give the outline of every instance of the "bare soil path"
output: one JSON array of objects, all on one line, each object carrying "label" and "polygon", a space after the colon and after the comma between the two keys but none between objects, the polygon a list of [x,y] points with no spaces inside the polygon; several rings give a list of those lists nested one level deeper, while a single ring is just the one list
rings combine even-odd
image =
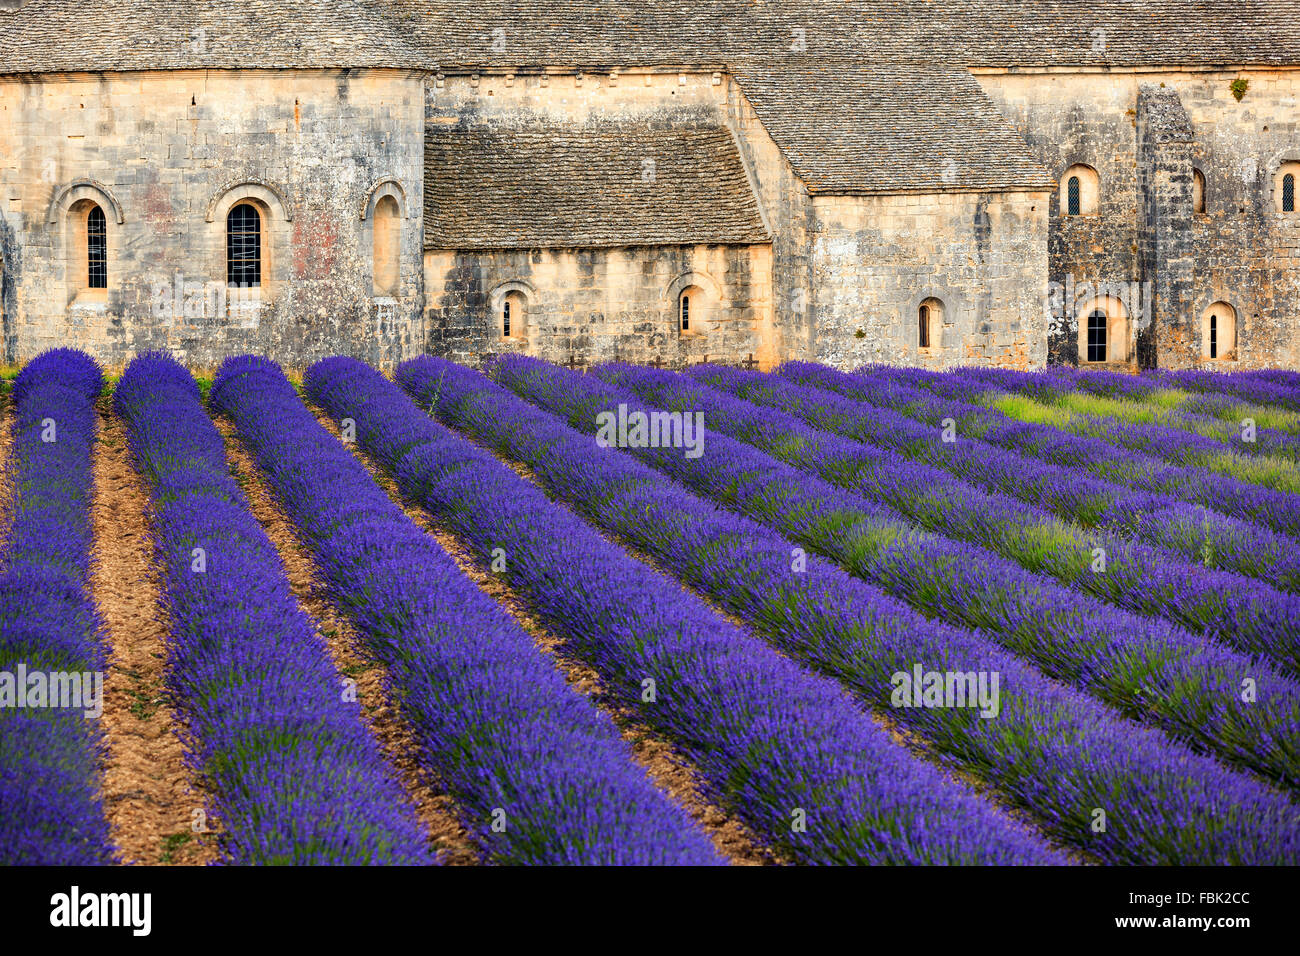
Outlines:
[{"label": "bare soil path", "polygon": [[[201,783],[186,763],[177,720],[165,697],[164,668],[169,628],[160,601],[160,582],[149,537],[149,499],[145,484],[131,463],[123,423],[112,414],[108,398],[100,398],[100,432],[93,463],[94,486],[92,513],[95,547],[92,559],[90,589],[104,624],[110,656],[104,687],[104,711],[100,721],[108,746],[104,777],[105,806],[114,842],[121,848],[124,863],[204,865],[219,859],[218,838],[206,817],[209,801]],[[209,827],[209,832],[195,832],[196,821]]]},{"label": "bare soil path", "polygon": [[276,548],[294,594],[303,610],[317,623],[318,631],[341,675],[355,680],[357,696],[367,723],[398,779],[402,783],[442,862],[460,866],[480,863],[479,851],[455,815],[451,797],[435,785],[420,768],[414,733],[384,690],[386,669],[363,652],[357,633],[347,618],[335,608],[312,564],[309,553],[228,419],[213,413],[213,419],[225,440],[228,460],[249,501],[251,511]]},{"label": "bare soil path", "polygon": [[4,556],[11,529],[14,486],[17,467],[15,452],[13,430],[15,421],[12,387],[12,382],[7,389],[0,386],[0,568],[4,567]]},{"label": "bare soil path", "polygon": [[[349,445],[371,476],[422,530],[431,535],[476,585],[505,608],[543,651],[551,655],[568,682],[614,720],[632,751],[634,761],[645,769],[652,781],[684,808],[711,839],[720,855],[733,865],[764,865],[782,863],[741,821],[712,804],[703,795],[704,789],[697,771],[676,750],[672,744],[606,695],[598,673],[564,651],[563,640],[552,632],[533,614],[522,596],[478,561],[459,538],[437,524],[423,509],[405,502],[392,479],[355,445]],[[338,437],[340,432],[329,416],[309,404],[320,423]]]}]

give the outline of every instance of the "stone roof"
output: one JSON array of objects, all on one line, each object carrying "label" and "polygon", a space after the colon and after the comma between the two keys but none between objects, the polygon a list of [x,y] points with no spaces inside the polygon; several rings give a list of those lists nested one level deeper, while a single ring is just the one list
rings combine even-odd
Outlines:
[{"label": "stone roof", "polygon": [[683,110],[673,114],[563,124],[539,117],[520,123],[430,124],[426,131],[425,246],[430,249],[573,248],[639,245],[747,244],[771,241],[731,132],[710,112]]},{"label": "stone roof", "polygon": [[1055,188],[1054,179],[1032,156],[1022,137],[989,100],[970,72],[957,68],[888,64],[806,67],[765,63],[741,66],[736,78],[759,119],[812,193],[857,194],[916,191],[996,191]]},{"label": "stone roof", "polygon": [[0,73],[99,72],[137,70],[366,67],[425,68],[429,63],[429,52],[410,45],[398,26],[369,0],[97,0],[32,0],[15,12],[0,11]]},{"label": "stone roof", "polygon": [[1300,19],[1291,0],[1034,0],[526,0],[376,0],[430,56],[445,67],[550,65],[595,68],[605,65],[710,65],[757,57],[784,56],[801,44],[808,66],[825,60],[933,63],[963,66],[1063,66],[1300,64]]},{"label": "stone roof", "polygon": [[[737,60],[785,56],[802,44],[806,67],[827,60],[942,64],[971,67],[1300,64],[1300,19],[1291,0],[975,0],[511,0],[240,0],[30,0],[14,13],[3,9],[22,0],[0,0],[0,73],[236,67],[498,66],[508,68],[535,66],[723,65]],[[195,47],[192,34],[204,31],[205,44]]]}]

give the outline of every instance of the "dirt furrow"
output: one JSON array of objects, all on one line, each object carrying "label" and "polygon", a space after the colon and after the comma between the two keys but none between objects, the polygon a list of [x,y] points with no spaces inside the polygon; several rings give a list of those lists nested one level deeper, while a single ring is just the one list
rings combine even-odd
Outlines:
[{"label": "dirt furrow", "polygon": [[456,817],[451,797],[427,777],[419,764],[414,733],[384,690],[386,668],[366,655],[349,620],[332,604],[292,523],[267,485],[250,454],[238,439],[232,423],[222,415],[212,416],[226,443],[227,456],[234,473],[250,503],[250,510],[278,551],[293,592],[303,610],[316,622],[318,631],[341,675],[356,681],[356,692],[366,721],[398,779],[402,783],[434,847],[445,864],[472,865],[480,863],[478,849]]},{"label": "dirt furrow", "polygon": [[110,654],[104,685],[104,710],[100,721],[108,746],[104,778],[105,807],[114,840],[126,863],[204,865],[220,858],[214,824],[206,817],[209,799],[185,760],[177,720],[164,697],[164,663],[169,636],[164,610],[160,606],[160,583],[149,536],[149,498],[143,481],[131,464],[124,426],[111,411],[108,398],[100,398],[100,431],[93,463],[92,522],[95,542],[90,581],[91,594],[102,618]]},{"label": "dirt furrow", "polygon": [[[1044,834],[1028,812],[1011,804],[986,781],[964,770],[891,715],[871,707],[840,682],[834,681],[841,693],[852,706],[887,732],[893,740],[917,758],[931,764],[948,780],[979,795],[1002,810],[1022,831],[1045,841],[1077,864],[1090,864],[1098,862],[1076,848],[1067,846]],[[710,595],[692,588],[652,556],[641,551],[636,545],[598,527],[547,492],[529,466],[513,459],[463,433],[457,433],[480,449],[492,455],[503,465],[544,493],[554,506],[562,509],[584,521],[591,530],[635,559],[678,585],[682,591],[701,601],[744,634],[752,634],[744,622],[717,603]],[[768,645],[769,649],[800,667],[807,667],[758,635],[754,638]],[[326,418],[322,423],[331,426]]]},{"label": "dirt furrow", "polygon": [[18,464],[15,455],[13,429],[15,422],[12,383],[6,388],[0,388],[0,570],[4,567],[7,544],[11,532],[14,483]]},{"label": "dirt furrow", "polygon": [[[699,774],[668,741],[603,692],[599,673],[564,652],[563,640],[548,629],[530,610],[525,599],[477,560],[459,538],[442,527],[421,508],[405,503],[391,478],[355,445],[349,445],[371,476],[422,530],[431,535],[473,582],[508,611],[541,649],[551,655],[569,683],[612,717],[631,749],[633,758],[659,787],[670,795],[710,837],[717,851],[732,865],[769,865],[783,862],[740,821],[706,800]],[[319,422],[338,438],[338,429],[328,415],[310,404]]]}]

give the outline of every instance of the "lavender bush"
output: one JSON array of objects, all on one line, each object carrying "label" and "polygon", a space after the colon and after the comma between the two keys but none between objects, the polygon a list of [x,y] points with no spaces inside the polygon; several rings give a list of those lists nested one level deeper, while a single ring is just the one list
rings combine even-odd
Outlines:
[{"label": "lavender bush", "polygon": [[[97,431],[95,400],[103,384],[101,369],[87,354],[71,349],[55,349],[36,357],[19,373],[13,388],[15,500],[0,573],[0,671],[10,676],[19,695],[28,689],[17,684],[21,666],[26,674],[102,674],[107,664],[100,620],[87,592],[93,535],[91,526],[92,460]],[[43,705],[18,708],[16,699],[0,707],[0,864],[99,865],[116,862],[100,793],[104,751],[102,736],[83,706],[63,707],[47,697]]]},{"label": "lavender bush", "polygon": [[725,388],[746,398],[794,413],[814,426],[941,469],[992,494],[1004,494],[1028,502],[1067,521],[1145,543],[1209,567],[1254,577],[1287,591],[1300,591],[1300,541],[1165,495],[1133,491],[1055,465],[1042,463],[964,434],[945,438],[941,427],[924,425],[880,403],[868,406],[786,378],[705,367],[690,372],[702,381],[725,381]]},{"label": "lavender bush", "polygon": [[[890,449],[813,428],[801,440],[815,443],[815,448],[801,447],[801,459],[827,481],[888,504],[929,530],[990,548],[1032,571],[1048,574],[1117,606],[1168,620],[1192,630],[1208,634],[1252,654],[1264,654],[1293,673],[1300,673],[1300,647],[1292,637],[1300,631],[1300,598],[1247,577],[1183,561],[1168,552],[1129,542],[1123,535],[1089,532],[1055,518],[1030,504],[962,482],[945,469],[910,460]],[[865,414],[857,404],[780,378],[713,366],[691,369],[692,378],[813,425],[844,422],[843,429],[867,428],[875,412]],[[919,447],[941,439],[930,430],[909,430]]]},{"label": "lavender bush", "polygon": [[[751,404],[674,373],[617,363],[594,370],[602,380],[629,389],[653,407],[682,412],[705,408],[710,434],[702,457],[692,459],[671,448],[629,449],[633,454],[703,495],[772,527],[935,618],[975,629],[1036,664],[1051,676],[1085,689],[1128,715],[1152,721],[1193,746],[1261,774],[1283,787],[1300,788],[1300,684],[1264,663],[1210,643],[1168,623],[1112,607],[1024,568],[986,549],[925,533],[889,507],[839,489],[814,478],[818,440],[813,430],[791,415]],[[589,429],[596,413],[626,402],[629,394],[586,382],[561,405],[547,403],[576,427]],[[1254,680],[1257,693],[1249,703],[1241,698],[1244,679]],[[769,450],[800,466],[803,472],[758,451]],[[730,480],[733,475],[746,475],[743,484]]]},{"label": "lavender bush", "polygon": [[[794,657],[828,673],[1035,816],[1047,832],[1108,862],[1294,862],[1300,849],[1300,814],[1286,798],[1117,715],[1079,693],[1054,683],[1005,652],[967,632],[926,620],[904,605],[747,519],[726,514],[625,455],[606,449],[482,377],[441,360],[422,358],[399,367],[399,383],[443,419],[531,467],[543,486],[611,534],[645,550]],[[1000,674],[1002,708],[992,720],[969,707],[891,707],[893,675],[911,672],[914,664],[929,672]],[[536,400],[557,401],[583,388],[583,376],[514,356],[496,364],[495,375]]]},{"label": "lavender bush", "polygon": [[[953,418],[959,435],[1069,469],[1083,470],[1098,479],[1174,498],[1266,526],[1285,535],[1300,535],[1300,496],[1262,487],[1227,475],[1211,473],[1199,467],[1172,467],[1162,458],[1130,450],[1087,435],[1072,435],[1050,426],[1014,420],[996,410],[950,394],[945,398],[902,380],[891,370],[880,368],[850,374],[812,363],[793,362],[782,365],[778,373],[794,382],[838,394],[863,404],[888,408],[935,427],[941,427],[945,419]],[[955,374],[948,381],[962,382]]]},{"label": "lavender bush", "polygon": [[[462,821],[487,856],[501,862],[552,864],[710,864],[719,862],[707,837],[636,768],[614,724],[574,690],[513,619],[464,575],[445,552],[392,502],[356,458],[315,420],[275,363],[255,358],[234,358],[224,362],[213,385],[212,402],[230,417],[308,545],[334,600],[354,621],[369,655],[386,665],[389,695],[398,701],[416,736],[421,764],[432,779],[452,794]],[[322,395],[341,359],[312,366],[306,382],[313,395]]]},{"label": "lavender bush", "polygon": [[275,549],[255,519],[229,470],[223,440],[201,405],[199,391],[187,370],[164,354],[142,354],[130,364],[115,391],[115,409],[128,425],[133,458],[151,486],[156,553],[164,571],[164,598],[172,628],[165,670],[167,689],[183,721],[188,759],[211,793],[225,851],[231,863],[341,864],[433,862],[425,833],[364,723],[355,697],[348,701],[343,682],[313,625],[294,598]]},{"label": "lavender bush", "polygon": [[[384,377],[351,359],[320,362],[309,374],[309,390],[332,414],[356,420],[358,440],[397,475],[402,489],[455,529],[484,560],[499,546],[507,557],[503,573],[566,642],[566,647],[597,670],[608,692],[641,719],[673,739],[699,770],[711,800],[739,816],[768,842],[799,862],[878,863],[1064,862],[997,810],[909,754],[848,701],[832,682],[812,676],[732,626],[673,581],[639,563],[489,455],[430,420]],[[655,681],[648,700],[646,680]]]}]

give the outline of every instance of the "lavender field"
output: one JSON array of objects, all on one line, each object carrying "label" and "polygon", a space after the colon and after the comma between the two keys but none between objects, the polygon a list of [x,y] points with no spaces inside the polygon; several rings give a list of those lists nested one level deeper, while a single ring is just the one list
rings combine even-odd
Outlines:
[{"label": "lavender field", "polygon": [[208,380],[164,354],[144,354],[113,377],[80,352],[58,349],[29,362],[0,396],[0,864],[717,864],[1280,865],[1300,863],[1300,377],[1283,371],[1124,375],[1055,368],[1037,373],[868,367],[850,373],[796,361],[766,373],[712,364],[675,371],[614,363],[579,371],[516,355],[475,370],[426,356],[384,374],[352,358],[329,358],[296,375],[261,357],[230,358]]}]

